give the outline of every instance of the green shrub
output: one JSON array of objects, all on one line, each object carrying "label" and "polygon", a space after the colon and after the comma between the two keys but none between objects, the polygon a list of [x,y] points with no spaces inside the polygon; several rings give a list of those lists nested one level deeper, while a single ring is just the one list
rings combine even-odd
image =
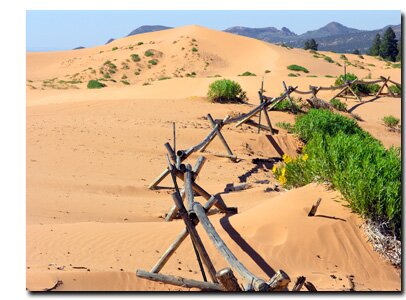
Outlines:
[{"label": "green shrub", "polygon": [[289,73],[288,76],[289,77],[297,77],[299,76],[293,73]]},{"label": "green shrub", "polygon": [[334,76],[330,75],[325,75],[326,78],[336,78]]},{"label": "green shrub", "polygon": [[345,117],[338,114],[333,113],[328,110],[320,109],[310,109],[308,113],[304,115],[296,117],[295,129],[295,133],[297,133],[301,139],[303,139],[305,142],[310,140],[314,135],[322,133],[325,134],[334,135],[341,131],[342,132],[349,135],[361,133],[361,129],[358,125],[356,121]]},{"label": "green shrub", "polygon": [[137,44],[138,46],[143,45],[143,42],[138,42]]},{"label": "green shrub", "polygon": [[[286,97],[285,99],[281,101],[274,106],[273,109],[273,110],[280,111],[291,111],[292,107],[289,100]],[[294,109],[296,110],[294,111],[299,111],[301,110],[301,106],[298,104],[294,97],[291,97]]]},{"label": "green shrub", "polygon": [[141,59],[138,54],[131,54],[131,59],[135,62],[139,62]]},{"label": "green shrub", "polygon": [[255,76],[257,75],[248,71],[245,72],[237,76]]},{"label": "green shrub", "polygon": [[335,99],[330,100],[330,104],[336,109],[340,111],[347,111],[347,104],[342,102],[338,99],[334,98]]},{"label": "green shrub", "polygon": [[114,47],[113,46],[112,51],[114,51],[118,50],[118,47]]},{"label": "green shrub", "polygon": [[297,65],[290,65],[286,68],[293,71],[301,71],[305,73],[309,73],[309,71],[304,67]]},{"label": "green shrub", "polygon": [[288,133],[292,133],[293,131],[293,125],[291,123],[285,122],[277,122],[275,125],[280,128],[287,130]]},{"label": "green shrub", "polygon": [[105,87],[106,87],[106,85],[102,83],[97,80],[90,80],[87,85],[87,88],[90,89],[99,89]]},{"label": "green shrub", "polygon": [[[374,94],[379,91],[380,86],[377,84],[353,84],[351,87],[358,96],[360,93],[367,94]],[[352,81],[357,79],[359,78],[355,75],[351,73],[347,73],[345,76],[341,75],[337,78],[335,82],[335,86],[339,86],[344,84],[347,81]]]},{"label": "green shrub", "polygon": [[327,56],[325,56],[324,59],[325,60],[330,63],[334,63],[334,61],[331,57]]},{"label": "green shrub", "polygon": [[192,50],[192,52],[198,52],[198,49],[195,47],[193,47]]},{"label": "green shrub", "polygon": [[265,73],[270,73],[272,71],[268,70],[265,70]]},{"label": "green shrub", "polygon": [[391,115],[387,116],[386,116],[382,119],[385,125],[386,126],[390,128],[394,128],[398,126],[400,121],[399,119]]},{"label": "green shrub", "polygon": [[172,78],[171,77],[163,76],[162,76],[157,79],[161,81],[163,80],[167,80]]},{"label": "green shrub", "polygon": [[399,86],[395,85],[390,85],[389,88],[391,92],[397,95],[401,95],[401,88]]},{"label": "green shrub", "polygon": [[154,55],[154,53],[150,50],[146,50],[148,51],[145,51],[144,55],[148,57],[150,57]]},{"label": "green shrub", "polygon": [[[382,224],[389,224],[389,227],[398,238],[401,233],[401,178],[402,174],[400,153],[400,149],[391,148],[387,150],[380,142],[361,129],[351,120],[327,110],[315,110],[311,109],[308,115],[298,117],[293,130],[298,133],[299,137],[307,141],[302,155],[295,159],[284,156],[284,168],[272,170],[287,187],[296,187],[305,185],[313,181],[323,182],[328,180],[334,188],[338,189],[348,202],[353,211]],[[326,125],[326,120],[337,121],[340,125],[334,124]],[[302,131],[306,127],[311,127],[313,132],[309,135],[309,130]]]},{"label": "green shrub", "polygon": [[238,83],[234,81],[226,79],[221,79],[215,81],[209,85],[209,89],[207,95],[210,101],[215,102],[221,102],[219,103],[229,102],[240,103],[246,101],[246,94]]},{"label": "green shrub", "polygon": [[126,85],[130,85],[130,83],[129,82],[125,80],[121,80],[122,83]]},{"label": "green shrub", "polygon": [[155,59],[151,59],[153,60],[149,60],[148,63],[150,63],[152,65],[157,65],[158,61]]},{"label": "green shrub", "polygon": [[347,58],[343,53],[341,56],[340,54],[340,59],[347,61],[348,59]]},{"label": "green shrub", "polygon": [[390,66],[393,68],[401,68],[401,63],[395,63]]}]

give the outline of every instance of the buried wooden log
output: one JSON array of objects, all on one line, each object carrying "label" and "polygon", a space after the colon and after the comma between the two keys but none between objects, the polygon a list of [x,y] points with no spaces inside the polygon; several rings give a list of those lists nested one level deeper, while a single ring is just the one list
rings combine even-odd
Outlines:
[{"label": "buried wooden log", "polygon": [[314,204],[308,214],[309,218],[310,217],[315,215],[318,208],[320,204],[321,200],[321,198],[318,198],[316,204]]},{"label": "buried wooden log", "polygon": [[[198,252],[203,262],[206,267],[213,282],[217,282],[216,275],[216,271],[206,250],[196,230],[195,225],[191,219],[190,219],[185,207],[184,206],[182,201],[176,192],[172,194],[172,196],[174,201],[179,210],[179,214],[180,214],[185,224],[193,243],[197,249]],[[192,207],[193,208],[194,204]]]},{"label": "buried wooden log", "polygon": [[232,182],[231,184],[227,184],[224,190],[224,192],[228,192],[239,191],[251,188],[251,185],[248,183],[244,183],[236,185],[235,186]]},{"label": "buried wooden log", "polygon": [[302,276],[301,276],[299,277],[298,277],[296,282],[293,288],[292,287],[292,291],[296,292],[299,291],[300,291],[304,284],[306,280],[306,277]]},{"label": "buried wooden log", "polygon": [[313,284],[311,282],[307,281],[304,283],[304,285],[308,291],[313,292],[317,292],[317,290]]},{"label": "buried wooden log", "polygon": [[225,291],[239,292],[242,291],[240,286],[239,286],[238,282],[231,269],[232,268],[227,267],[217,272],[216,276],[218,280],[223,287]]},{"label": "buried wooden log", "polygon": [[[185,227],[175,240],[167,249],[163,254],[159,260],[151,270],[152,273],[158,273],[163,267],[166,263],[179,247],[189,234],[189,233],[186,227]],[[206,212],[210,210],[210,208],[214,205],[218,198],[214,196],[213,196],[204,204],[204,208]],[[198,223],[198,219],[195,220],[195,225],[199,224]]]},{"label": "buried wooden log", "polygon": [[153,273],[143,270],[136,270],[136,276],[142,278],[150,280],[183,287],[190,288],[198,288],[202,290],[209,291],[224,291],[223,287],[219,283],[204,282],[185,278],[176,276],[168,275]]},{"label": "buried wooden log", "polygon": [[278,270],[268,283],[269,287],[269,290],[274,291],[281,291],[285,289],[291,281],[289,277],[284,271],[280,270]]},{"label": "buried wooden log", "polygon": [[[195,180],[203,167],[203,166],[207,159],[203,156],[200,156],[197,161],[193,168],[193,179]],[[164,220],[168,222],[173,220],[176,216],[178,212],[176,205],[173,205],[170,210],[167,214]],[[185,191],[184,188],[180,191],[182,199],[183,200],[185,195]]]},{"label": "buried wooden log", "polygon": [[232,269],[239,273],[246,283],[250,285],[256,291],[268,291],[269,287],[267,283],[263,280],[257,277],[248,270],[235,256],[230,250],[218,234],[208,218],[204,209],[199,202],[195,202],[193,205],[193,210],[206,232],[212,242],[217,249],[222,255],[230,265]]}]

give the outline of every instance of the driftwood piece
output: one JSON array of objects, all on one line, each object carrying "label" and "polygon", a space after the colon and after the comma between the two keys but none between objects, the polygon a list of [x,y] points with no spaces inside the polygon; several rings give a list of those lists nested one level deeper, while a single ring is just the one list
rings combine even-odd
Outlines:
[{"label": "driftwood piece", "polygon": [[52,291],[56,289],[58,287],[63,284],[63,281],[61,280],[57,280],[57,281],[52,287],[43,289],[43,291]]},{"label": "driftwood piece", "polygon": [[[151,270],[152,273],[158,273],[163,267],[166,263],[179,247],[189,234],[189,233],[186,227],[185,227],[175,240],[168,248],[163,254],[159,260]],[[204,204],[204,208],[206,212],[210,210],[210,208],[214,205],[218,198],[213,196]],[[198,223],[198,219],[195,220],[195,225],[199,224]]]},{"label": "driftwood piece", "polygon": [[306,277],[302,276],[298,277],[296,282],[293,288],[292,287],[292,291],[296,292],[300,291],[304,284],[306,280]]},{"label": "driftwood piece", "polygon": [[244,183],[236,185],[235,186],[232,182],[231,184],[227,184],[226,189],[225,187],[224,192],[229,192],[245,190],[246,189],[248,189],[252,186],[248,183]]},{"label": "driftwood piece", "polygon": [[235,256],[220,237],[207,216],[205,211],[201,204],[196,201],[193,205],[193,210],[206,232],[212,242],[217,249],[236,272],[238,272],[245,282],[251,284],[255,291],[268,291],[268,284],[263,280],[257,277],[248,270]]},{"label": "driftwood piece", "polygon": [[148,272],[144,270],[136,270],[136,276],[142,278],[150,280],[183,287],[190,288],[198,288],[202,290],[209,291],[224,291],[223,287],[219,283],[204,282],[191,279],[187,279],[182,277],[154,273]]},{"label": "driftwood piece", "polygon": [[308,291],[313,292],[317,292],[317,290],[313,284],[311,282],[307,281],[304,283],[304,285]]},{"label": "driftwood piece", "polygon": [[[213,282],[217,282],[215,269],[207,252],[196,230],[195,225],[191,219],[190,219],[185,207],[184,206],[182,201],[177,193],[173,193],[172,196],[175,203],[179,210],[179,214],[180,214],[186,226],[191,238],[193,243],[196,247],[204,264],[206,267]],[[194,208],[194,204],[193,206],[192,208]]]},{"label": "driftwood piece", "polygon": [[231,268],[227,267],[217,272],[216,276],[219,282],[223,287],[225,291],[240,292],[241,290],[237,280],[232,271]]},{"label": "driftwood piece", "polygon": [[290,282],[291,281],[289,277],[284,271],[280,270],[278,270],[268,283],[269,289],[271,291],[282,291],[287,287]]},{"label": "driftwood piece", "polygon": [[316,202],[312,207],[308,214],[309,218],[310,217],[315,215],[318,208],[320,204],[321,200],[321,198],[318,198]]}]

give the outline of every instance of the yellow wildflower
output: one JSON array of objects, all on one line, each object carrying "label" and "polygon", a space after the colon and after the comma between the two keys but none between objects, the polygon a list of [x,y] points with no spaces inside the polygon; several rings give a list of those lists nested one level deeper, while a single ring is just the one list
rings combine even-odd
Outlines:
[{"label": "yellow wildflower", "polygon": [[282,158],[283,158],[283,160],[286,164],[291,162],[292,160],[293,159],[289,156],[285,154],[284,154]]},{"label": "yellow wildflower", "polygon": [[286,169],[287,168],[283,168],[281,172],[281,176],[285,177]]},{"label": "yellow wildflower", "polygon": [[302,160],[305,161],[308,159],[308,154],[304,154],[302,157]]},{"label": "yellow wildflower", "polygon": [[282,175],[278,177],[280,178],[278,179],[281,184],[284,185],[287,181],[287,180],[285,176]]},{"label": "yellow wildflower", "polygon": [[277,172],[277,167],[275,164],[272,169],[272,172],[275,173]]}]

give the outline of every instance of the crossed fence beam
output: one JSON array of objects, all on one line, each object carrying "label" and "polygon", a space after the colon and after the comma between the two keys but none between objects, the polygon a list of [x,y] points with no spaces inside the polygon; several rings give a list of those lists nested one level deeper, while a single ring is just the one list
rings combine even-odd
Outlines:
[{"label": "crossed fence beam", "polygon": [[[175,191],[172,195],[173,200],[185,225],[185,227],[152,268],[150,272],[143,270],[137,270],[136,275],[141,278],[152,280],[179,286],[199,288],[203,290],[220,291],[276,291],[285,290],[291,279],[286,273],[280,270],[268,281],[263,280],[252,273],[241,263],[228,247],[217,232],[207,216],[207,213],[212,206],[218,204],[219,198],[213,196],[203,205],[195,201],[194,197],[193,188],[196,166],[192,169],[191,165],[178,164],[178,161],[172,157],[171,153],[167,156],[168,168],[170,173],[175,187]],[[202,281],[169,275],[158,274],[188,235],[190,236],[196,255],[204,281]],[[219,253],[223,256],[230,266],[230,267],[222,269],[217,272],[195,227],[200,223],[211,241]],[[186,207],[183,201],[177,182],[177,178],[183,178],[184,184],[183,190],[186,197]],[[238,273],[244,283],[241,289],[237,279],[234,275],[233,270]],[[206,269],[212,282],[207,281],[205,270]],[[199,158],[201,162],[205,160]]]}]

